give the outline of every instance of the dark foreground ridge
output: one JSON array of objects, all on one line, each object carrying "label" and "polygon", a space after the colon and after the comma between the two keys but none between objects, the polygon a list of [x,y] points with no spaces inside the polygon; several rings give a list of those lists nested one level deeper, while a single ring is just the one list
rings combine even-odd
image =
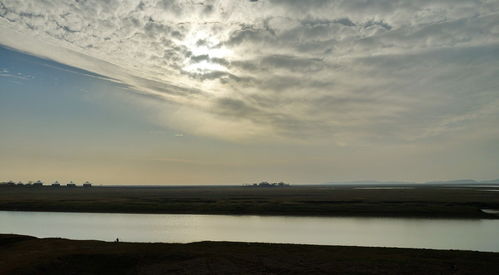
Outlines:
[{"label": "dark foreground ridge", "polygon": [[147,243],[119,243],[96,241],[81,241],[49,238],[45,239],[16,235],[0,235],[0,274],[218,274],[499,274],[499,253],[418,249],[379,248],[278,244],[222,242],[204,242],[185,244]]},{"label": "dark foreground ridge", "polygon": [[[37,188],[9,187],[0,187],[0,210],[23,211],[95,212],[110,213],[153,213],[176,214],[221,214],[274,215],[335,216],[379,216],[453,218],[499,218],[493,211],[499,210],[499,192],[489,191],[498,187],[424,186],[406,186],[389,188],[342,186],[294,186],[283,188],[255,188],[228,186],[186,187],[118,187],[62,188],[43,187]],[[490,213],[484,213],[485,208]]]}]

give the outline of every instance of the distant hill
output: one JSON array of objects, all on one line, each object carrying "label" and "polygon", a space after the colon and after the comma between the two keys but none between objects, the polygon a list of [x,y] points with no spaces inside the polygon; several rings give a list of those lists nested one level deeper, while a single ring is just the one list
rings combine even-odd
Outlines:
[{"label": "distant hill", "polygon": [[425,182],[425,184],[474,184],[479,183],[478,181],[471,179],[459,179],[457,180],[439,181],[433,181]]},{"label": "distant hill", "polygon": [[398,181],[380,181],[372,180],[350,181],[335,181],[324,183],[322,185],[400,185],[429,184],[427,185],[434,184],[499,184],[499,179],[489,180],[479,180],[481,181],[470,179],[456,179],[458,180],[436,181],[420,182]]},{"label": "distant hill", "polygon": [[433,181],[423,183],[425,184],[499,184],[499,179],[491,180],[481,180],[479,181],[471,179],[458,179],[458,180],[438,181]]},{"label": "distant hill", "polygon": [[415,184],[419,184],[415,182],[395,181],[383,181],[367,180],[363,180],[361,181],[336,181],[325,183],[323,184],[326,185],[400,185]]}]

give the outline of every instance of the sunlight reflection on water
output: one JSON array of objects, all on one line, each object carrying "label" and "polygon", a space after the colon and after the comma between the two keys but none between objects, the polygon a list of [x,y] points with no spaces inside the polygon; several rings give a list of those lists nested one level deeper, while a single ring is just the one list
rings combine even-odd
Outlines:
[{"label": "sunlight reflection on water", "polygon": [[492,251],[499,252],[499,220],[395,218],[339,217],[295,217],[273,216],[199,215],[153,214],[66,213],[0,211],[0,232],[30,235],[40,237],[60,237],[74,239],[90,239],[111,241],[119,237],[121,241],[138,242],[191,242],[208,240],[217,241],[269,242],[329,245],[378,246]]}]

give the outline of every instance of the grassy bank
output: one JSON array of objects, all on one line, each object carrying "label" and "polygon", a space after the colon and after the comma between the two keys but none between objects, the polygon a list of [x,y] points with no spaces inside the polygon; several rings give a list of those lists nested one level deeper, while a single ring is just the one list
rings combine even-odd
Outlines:
[{"label": "grassy bank", "polygon": [[0,235],[0,274],[179,274],[354,274],[499,274],[499,253],[412,249],[327,246],[251,243],[205,242],[186,244],[142,243],[114,243],[98,241],[80,241],[61,239],[39,239],[27,236],[11,235]]},{"label": "grassy bank", "polygon": [[480,209],[486,208],[499,209],[499,192],[488,192],[483,188],[456,188],[433,186],[416,187],[412,189],[360,189],[349,187],[310,186],[297,186],[286,188],[215,187],[94,187],[90,188],[16,187],[0,187],[0,210],[47,211],[91,212],[152,213],[221,214],[293,215],[348,216],[385,216],[418,217],[477,218],[497,218],[497,216],[483,213]]}]

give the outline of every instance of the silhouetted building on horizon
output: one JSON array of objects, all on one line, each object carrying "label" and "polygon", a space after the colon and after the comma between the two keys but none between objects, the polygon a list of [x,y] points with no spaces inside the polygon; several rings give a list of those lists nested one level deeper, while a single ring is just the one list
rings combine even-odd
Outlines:
[{"label": "silhouetted building on horizon", "polygon": [[268,183],[270,182],[262,181],[264,182],[256,183],[255,183],[251,185],[247,185],[245,186],[252,187],[289,187],[290,185],[283,182],[275,183]]}]

